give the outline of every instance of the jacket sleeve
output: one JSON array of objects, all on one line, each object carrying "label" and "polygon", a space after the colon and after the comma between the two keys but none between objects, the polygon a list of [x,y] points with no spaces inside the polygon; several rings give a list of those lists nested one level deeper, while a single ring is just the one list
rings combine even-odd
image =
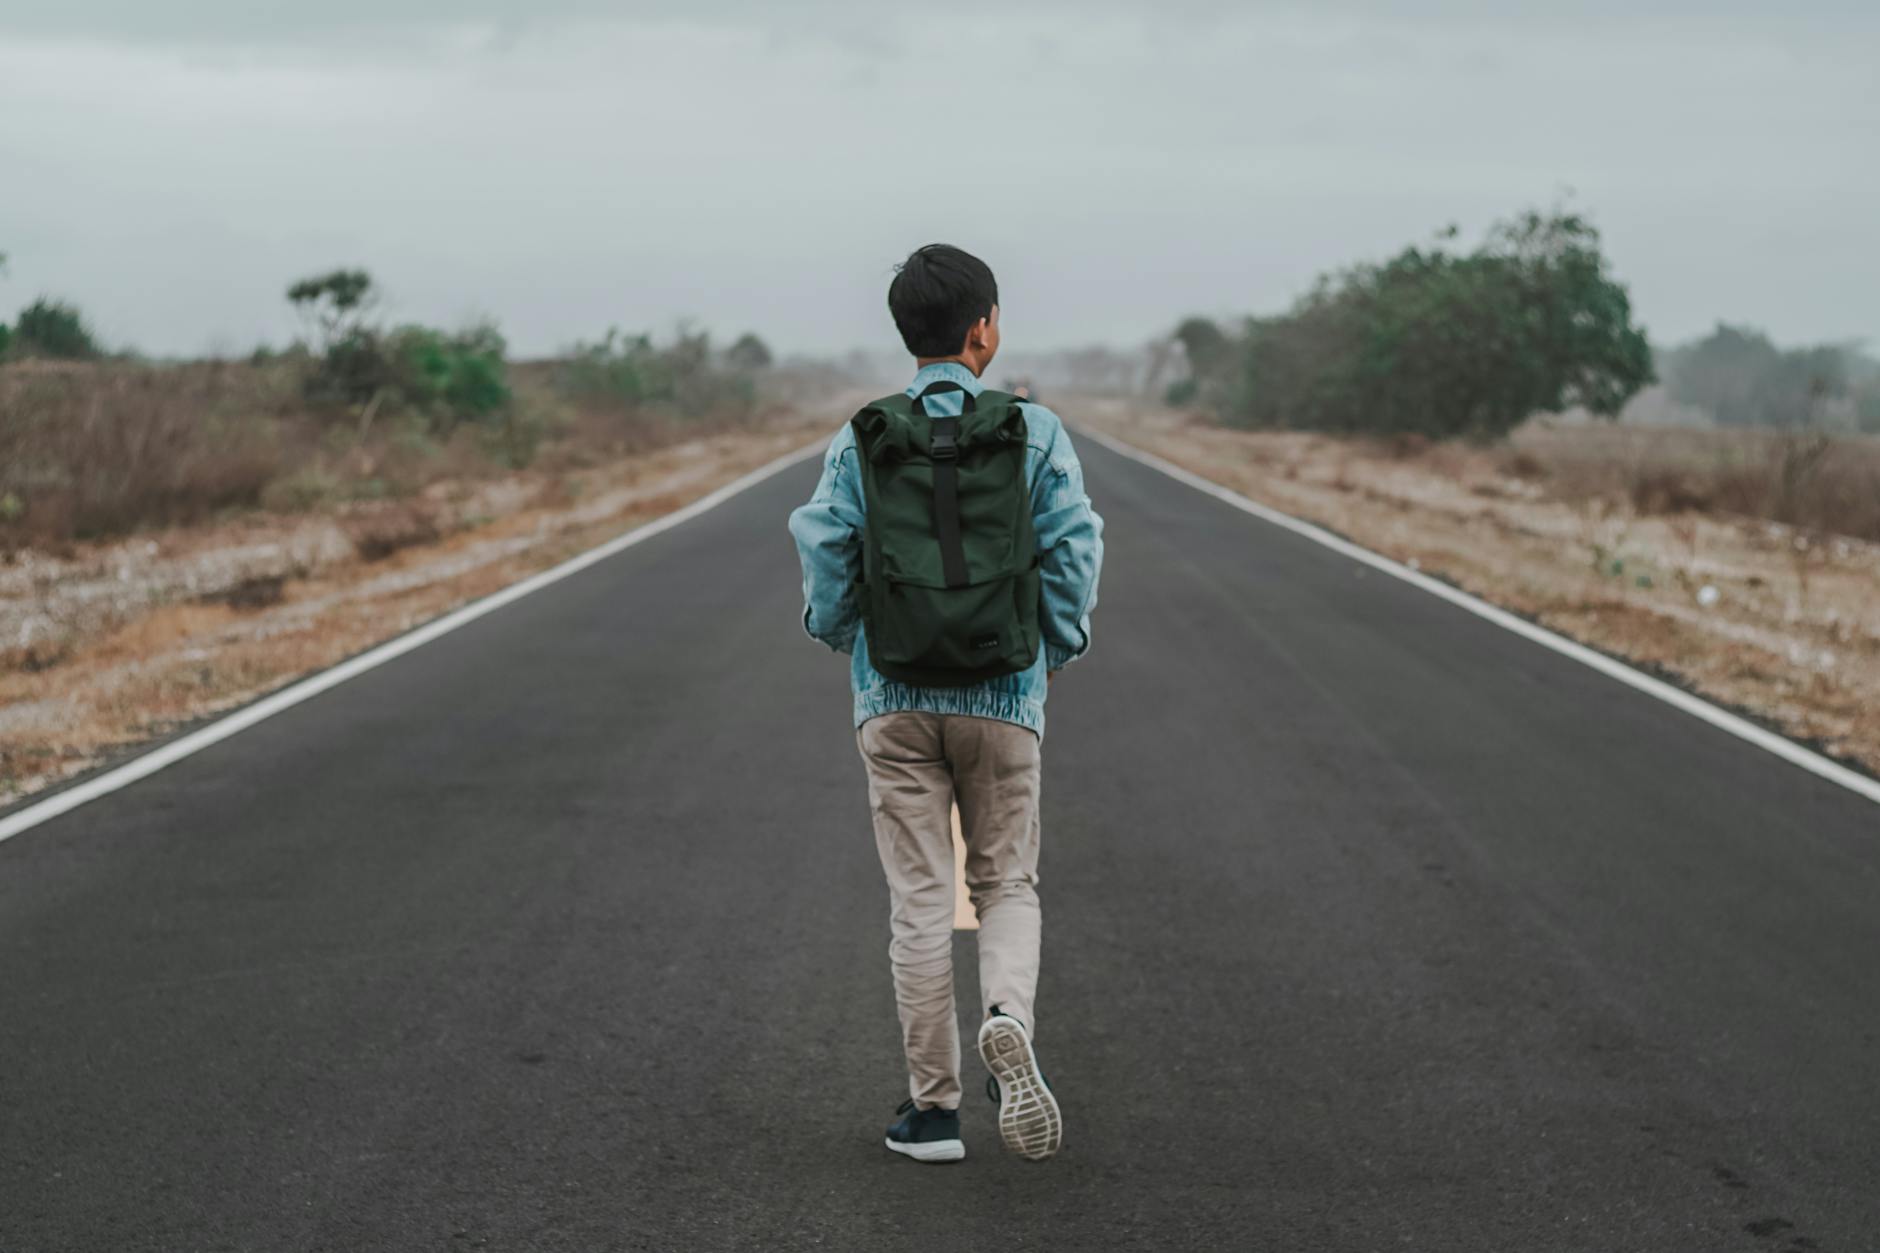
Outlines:
[{"label": "jacket sleeve", "polygon": [[805,605],[803,623],[810,637],[841,653],[851,652],[861,623],[854,589],[861,567],[863,512],[852,432],[846,427],[834,438],[824,460],[822,475],[810,501],[790,513],[789,528],[796,545],[802,569]]},{"label": "jacket sleeve", "polygon": [[1090,645],[1090,615],[1096,604],[1103,552],[1102,521],[1086,495],[1080,463],[1061,422],[1053,422],[1050,442],[1033,486],[1034,526],[1041,555],[1043,598],[1042,628],[1048,670],[1055,671],[1082,656]]}]

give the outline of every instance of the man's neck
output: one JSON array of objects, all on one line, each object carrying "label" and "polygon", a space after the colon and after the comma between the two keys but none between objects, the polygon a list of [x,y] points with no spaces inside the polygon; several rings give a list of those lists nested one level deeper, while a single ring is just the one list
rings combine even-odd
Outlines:
[{"label": "man's neck", "polygon": [[984,365],[969,356],[963,354],[943,357],[916,357],[917,370],[940,364],[953,364],[961,366],[973,374],[976,378],[982,376]]}]

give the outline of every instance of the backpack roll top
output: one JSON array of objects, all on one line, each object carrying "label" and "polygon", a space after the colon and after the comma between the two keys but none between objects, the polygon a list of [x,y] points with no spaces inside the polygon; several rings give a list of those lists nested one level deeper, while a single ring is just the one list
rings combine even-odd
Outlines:
[{"label": "backpack roll top", "polygon": [[864,556],[859,597],[871,662],[889,679],[926,686],[959,686],[1025,670],[1038,656],[1041,587],[1026,462],[1027,428],[1017,397],[995,392],[962,395],[964,412],[957,417],[930,417],[923,406],[927,394],[959,385],[942,382],[918,397],[889,396],[864,408],[852,419],[862,467],[865,513]]}]

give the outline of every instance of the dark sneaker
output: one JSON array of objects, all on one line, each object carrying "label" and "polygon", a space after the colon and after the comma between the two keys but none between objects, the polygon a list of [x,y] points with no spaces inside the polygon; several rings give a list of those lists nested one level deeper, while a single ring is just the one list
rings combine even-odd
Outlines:
[{"label": "dark sneaker", "polygon": [[925,1163],[960,1161],[964,1156],[958,1111],[935,1108],[921,1110],[910,1100],[903,1103],[896,1111],[901,1117],[887,1129],[886,1146],[893,1151]]},{"label": "dark sneaker", "polygon": [[978,1049],[997,1086],[987,1089],[999,1106],[999,1132],[1006,1148],[1029,1160],[1044,1160],[1059,1151],[1062,1139],[1062,1121],[1058,1104],[1038,1065],[1026,1028],[1018,1020],[1000,1012],[996,1005],[978,1034]]}]

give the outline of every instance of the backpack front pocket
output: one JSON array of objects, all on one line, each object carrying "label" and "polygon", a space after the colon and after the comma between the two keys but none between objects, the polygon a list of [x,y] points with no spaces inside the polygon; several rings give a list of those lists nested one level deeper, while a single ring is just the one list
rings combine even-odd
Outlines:
[{"label": "backpack front pocket", "polygon": [[1040,590],[1036,568],[961,587],[937,587],[885,579],[868,585],[870,659],[887,677],[927,684],[961,685],[1029,668],[1036,656],[1039,640],[1025,637],[1022,614],[1015,613],[1015,606],[1035,602]]}]

